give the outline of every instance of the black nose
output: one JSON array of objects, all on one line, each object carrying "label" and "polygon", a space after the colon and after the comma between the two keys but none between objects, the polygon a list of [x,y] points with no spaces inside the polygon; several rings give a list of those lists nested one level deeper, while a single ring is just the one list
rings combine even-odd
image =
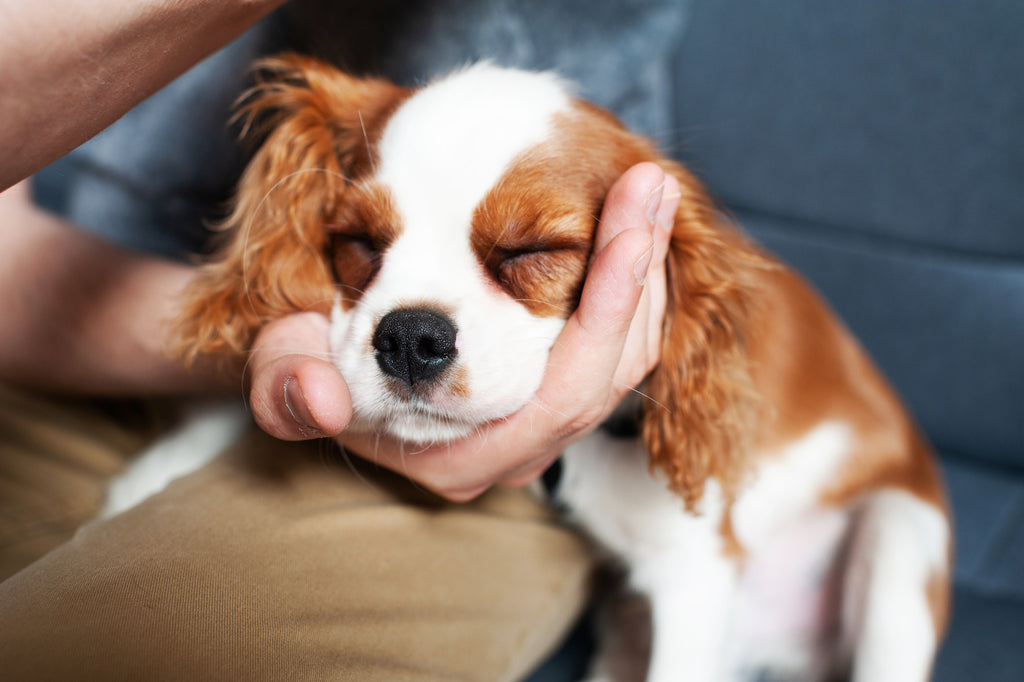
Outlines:
[{"label": "black nose", "polygon": [[443,314],[427,309],[399,309],[389,313],[379,322],[371,343],[376,351],[376,359],[382,371],[411,385],[434,377],[452,362],[457,353],[455,346],[456,330],[452,322]]}]

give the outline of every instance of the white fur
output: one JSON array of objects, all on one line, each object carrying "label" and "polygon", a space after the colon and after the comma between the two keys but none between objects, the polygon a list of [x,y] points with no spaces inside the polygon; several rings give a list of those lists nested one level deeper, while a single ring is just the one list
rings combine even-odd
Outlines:
[{"label": "white fur", "polygon": [[831,421],[821,423],[780,452],[760,458],[763,463],[733,508],[733,532],[747,553],[741,585],[734,644],[730,656],[735,674],[766,668],[793,679],[819,679],[833,662],[834,651],[822,649],[817,641],[825,624],[821,622],[820,610],[833,564],[850,522],[849,510],[822,507],[817,499],[848,458],[852,445],[852,430],[846,423]]},{"label": "white fur", "polygon": [[[400,235],[387,251],[377,277],[350,312],[336,307],[332,318],[331,341],[337,364],[351,387],[355,410],[354,429],[387,431],[403,439],[416,442],[447,441],[467,434],[477,425],[509,415],[527,403],[539,385],[551,344],[563,325],[561,319],[536,317],[490,284],[469,242],[473,212],[519,154],[544,141],[551,133],[552,118],[571,103],[555,77],[479,65],[439,81],[414,95],[396,112],[383,131],[376,171],[370,182],[388,189],[400,220]],[[388,394],[370,342],[377,323],[388,311],[407,306],[434,306],[449,313],[458,331],[456,367],[467,390],[455,391],[446,383],[437,386],[428,400],[400,400]]]},{"label": "white fur", "polygon": [[[733,527],[738,540],[750,551],[752,568],[740,575],[735,562],[723,556],[722,522],[725,511],[717,481],[709,481],[698,516],[685,513],[681,500],[668,491],[662,476],[649,474],[642,445],[637,439],[615,439],[599,432],[566,450],[558,496],[573,516],[599,541],[623,558],[630,569],[630,585],[651,598],[654,636],[649,681],[685,679],[708,680],[740,679],[745,672],[769,665],[791,668],[799,664],[771,659],[807,656],[801,651],[779,652],[776,647],[798,648],[803,642],[791,643],[787,626],[802,619],[781,612],[759,613],[757,607],[778,606],[780,600],[763,600],[781,590],[789,598],[814,596],[828,552],[833,552],[844,527],[841,521],[814,532],[815,541],[805,545],[797,541],[792,549],[810,548],[810,555],[791,554],[781,557],[772,551],[783,529],[802,526],[805,518],[816,509],[815,496],[849,452],[849,428],[839,422],[825,422],[778,454],[758,472],[733,509]],[[800,602],[784,604],[789,611],[800,609]]]},{"label": "white fur", "polygon": [[552,118],[570,107],[570,100],[561,82],[551,74],[532,74],[485,64],[479,64],[438,81],[419,91],[403,104],[387,123],[379,144],[376,178],[392,190],[409,231],[418,231],[427,238],[440,234],[465,236],[473,210],[489,190],[493,188],[514,158],[531,147],[544,141],[551,133]]},{"label": "white fur", "polygon": [[922,586],[944,571],[949,544],[948,524],[940,512],[903,491],[879,491],[864,501],[850,559],[851,571],[847,579],[843,618],[845,644],[855,663],[853,682],[896,682],[928,679],[937,642],[930,609]]},{"label": "white fur", "polygon": [[569,508],[571,517],[630,566],[629,585],[651,599],[653,626],[652,654],[648,680],[719,680],[725,661],[725,648],[731,626],[736,576],[736,566],[724,557],[720,529],[724,506],[718,483],[710,480],[698,516],[684,513],[681,499],[669,492],[662,476],[649,474],[642,445],[637,439],[615,439],[600,431],[569,447],[563,457],[563,471],[557,498]]},{"label": "white fur", "polygon": [[[746,553],[742,565],[723,555],[722,523],[725,510],[717,482],[710,481],[697,516],[684,512],[681,500],[668,492],[661,475],[648,475],[645,454],[638,440],[614,439],[600,432],[570,447],[563,458],[563,474],[557,497],[570,509],[572,517],[629,566],[631,587],[650,597],[654,636],[648,682],[688,679],[709,681],[749,679],[759,671],[771,671],[783,679],[818,680],[846,656],[854,656],[857,680],[926,681],[936,638],[923,587],[929,577],[943,566],[949,538],[941,512],[903,492],[883,491],[847,509],[823,508],[817,498],[852,451],[852,431],[846,423],[824,422],[779,453],[770,453],[732,507],[733,532]],[[826,609],[830,595],[842,589],[835,572],[835,560],[852,526],[856,529],[852,570],[847,574],[843,612]],[[838,625],[846,629],[846,649],[824,645],[824,630]]]},{"label": "white fur", "polygon": [[226,402],[213,405],[199,405],[188,411],[180,425],[162,437],[141,455],[110,484],[100,517],[105,518],[118,514],[140,503],[147,498],[162,491],[173,481],[206,465],[240,437],[250,422],[247,411],[237,402]]}]

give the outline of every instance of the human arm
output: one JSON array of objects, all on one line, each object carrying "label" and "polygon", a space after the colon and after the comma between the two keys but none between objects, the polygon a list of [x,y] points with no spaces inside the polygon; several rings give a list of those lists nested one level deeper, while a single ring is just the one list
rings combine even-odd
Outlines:
[{"label": "human arm", "polygon": [[4,156],[0,171],[0,191],[50,163],[111,124],[125,112],[236,35],[286,0],[137,0],[129,3],[115,0],[46,0],[42,2],[0,0],[0,122],[0,148]]},{"label": "human arm", "polygon": [[176,310],[178,294],[194,274],[191,267],[125,250],[92,236],[32,204],[28,181],[0,193],[0,310],[4,310],[4,331],[0,336],[0,379],[48,389],[90,394],[115,395],[237,390],[240,385],[238,376],[203,367],[189,373],[169,352],[167,323]]}]

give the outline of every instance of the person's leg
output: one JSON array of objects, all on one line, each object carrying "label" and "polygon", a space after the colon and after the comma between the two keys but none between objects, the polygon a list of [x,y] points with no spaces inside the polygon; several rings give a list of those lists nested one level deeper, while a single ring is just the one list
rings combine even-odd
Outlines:
[{"label": "person's leg", "polygon": [[106,484],[156,433],[155,414],[140,404],[56,398],[39,393],[0,384],[0,582],[70,538],[81,524],[94,517],[102,503]]},{"label": "person's leg", "polygon": [[452,506],[424,493],[404,479],[361,464],[356,471],[336,459],[330,446],[285,444],[254,432],[230,453],[123,515],[85,526],[73,539],[0,585],[0,668],[8,680],[86,679],[251,680],[351,679],[356,680],[517,679],[543,658],[577,616],[586,599],[591,558],[586,545],[524,491],[496,489],[472,503]]}]

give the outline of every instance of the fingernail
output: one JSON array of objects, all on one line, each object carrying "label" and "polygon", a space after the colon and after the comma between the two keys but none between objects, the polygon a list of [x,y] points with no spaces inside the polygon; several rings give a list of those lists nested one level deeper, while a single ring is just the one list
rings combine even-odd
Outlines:
[{"label": "fingernail", "polygon": [[646,204],[646,219],[651,227],[655,227],[658,216],[658,211],[662,201],[665,182],[664,181],[653,189],[648,196]]},{"label": "fingernail", "polygon": [[288,377],[284,384],[284,403],[289,413],[296,424],[304,434],[313,436],[321,433],[320,429],[315,425],[315,421],[309,411],[308,405],[298,381],[295,377]]},{"label": "fingernail", "polygon": [[657,226],[669,233],[673,231],[679,201],[682,196],[680,192],[663,195],[661,204],[658,211],[655,223]]},{"label": "fingernail", "polygon": [[636,282],[639,287],[643,287],[646,281],[648,270],[653,257],[654,246],[652,245],[634,262],[633,269],[633,275]]}]

